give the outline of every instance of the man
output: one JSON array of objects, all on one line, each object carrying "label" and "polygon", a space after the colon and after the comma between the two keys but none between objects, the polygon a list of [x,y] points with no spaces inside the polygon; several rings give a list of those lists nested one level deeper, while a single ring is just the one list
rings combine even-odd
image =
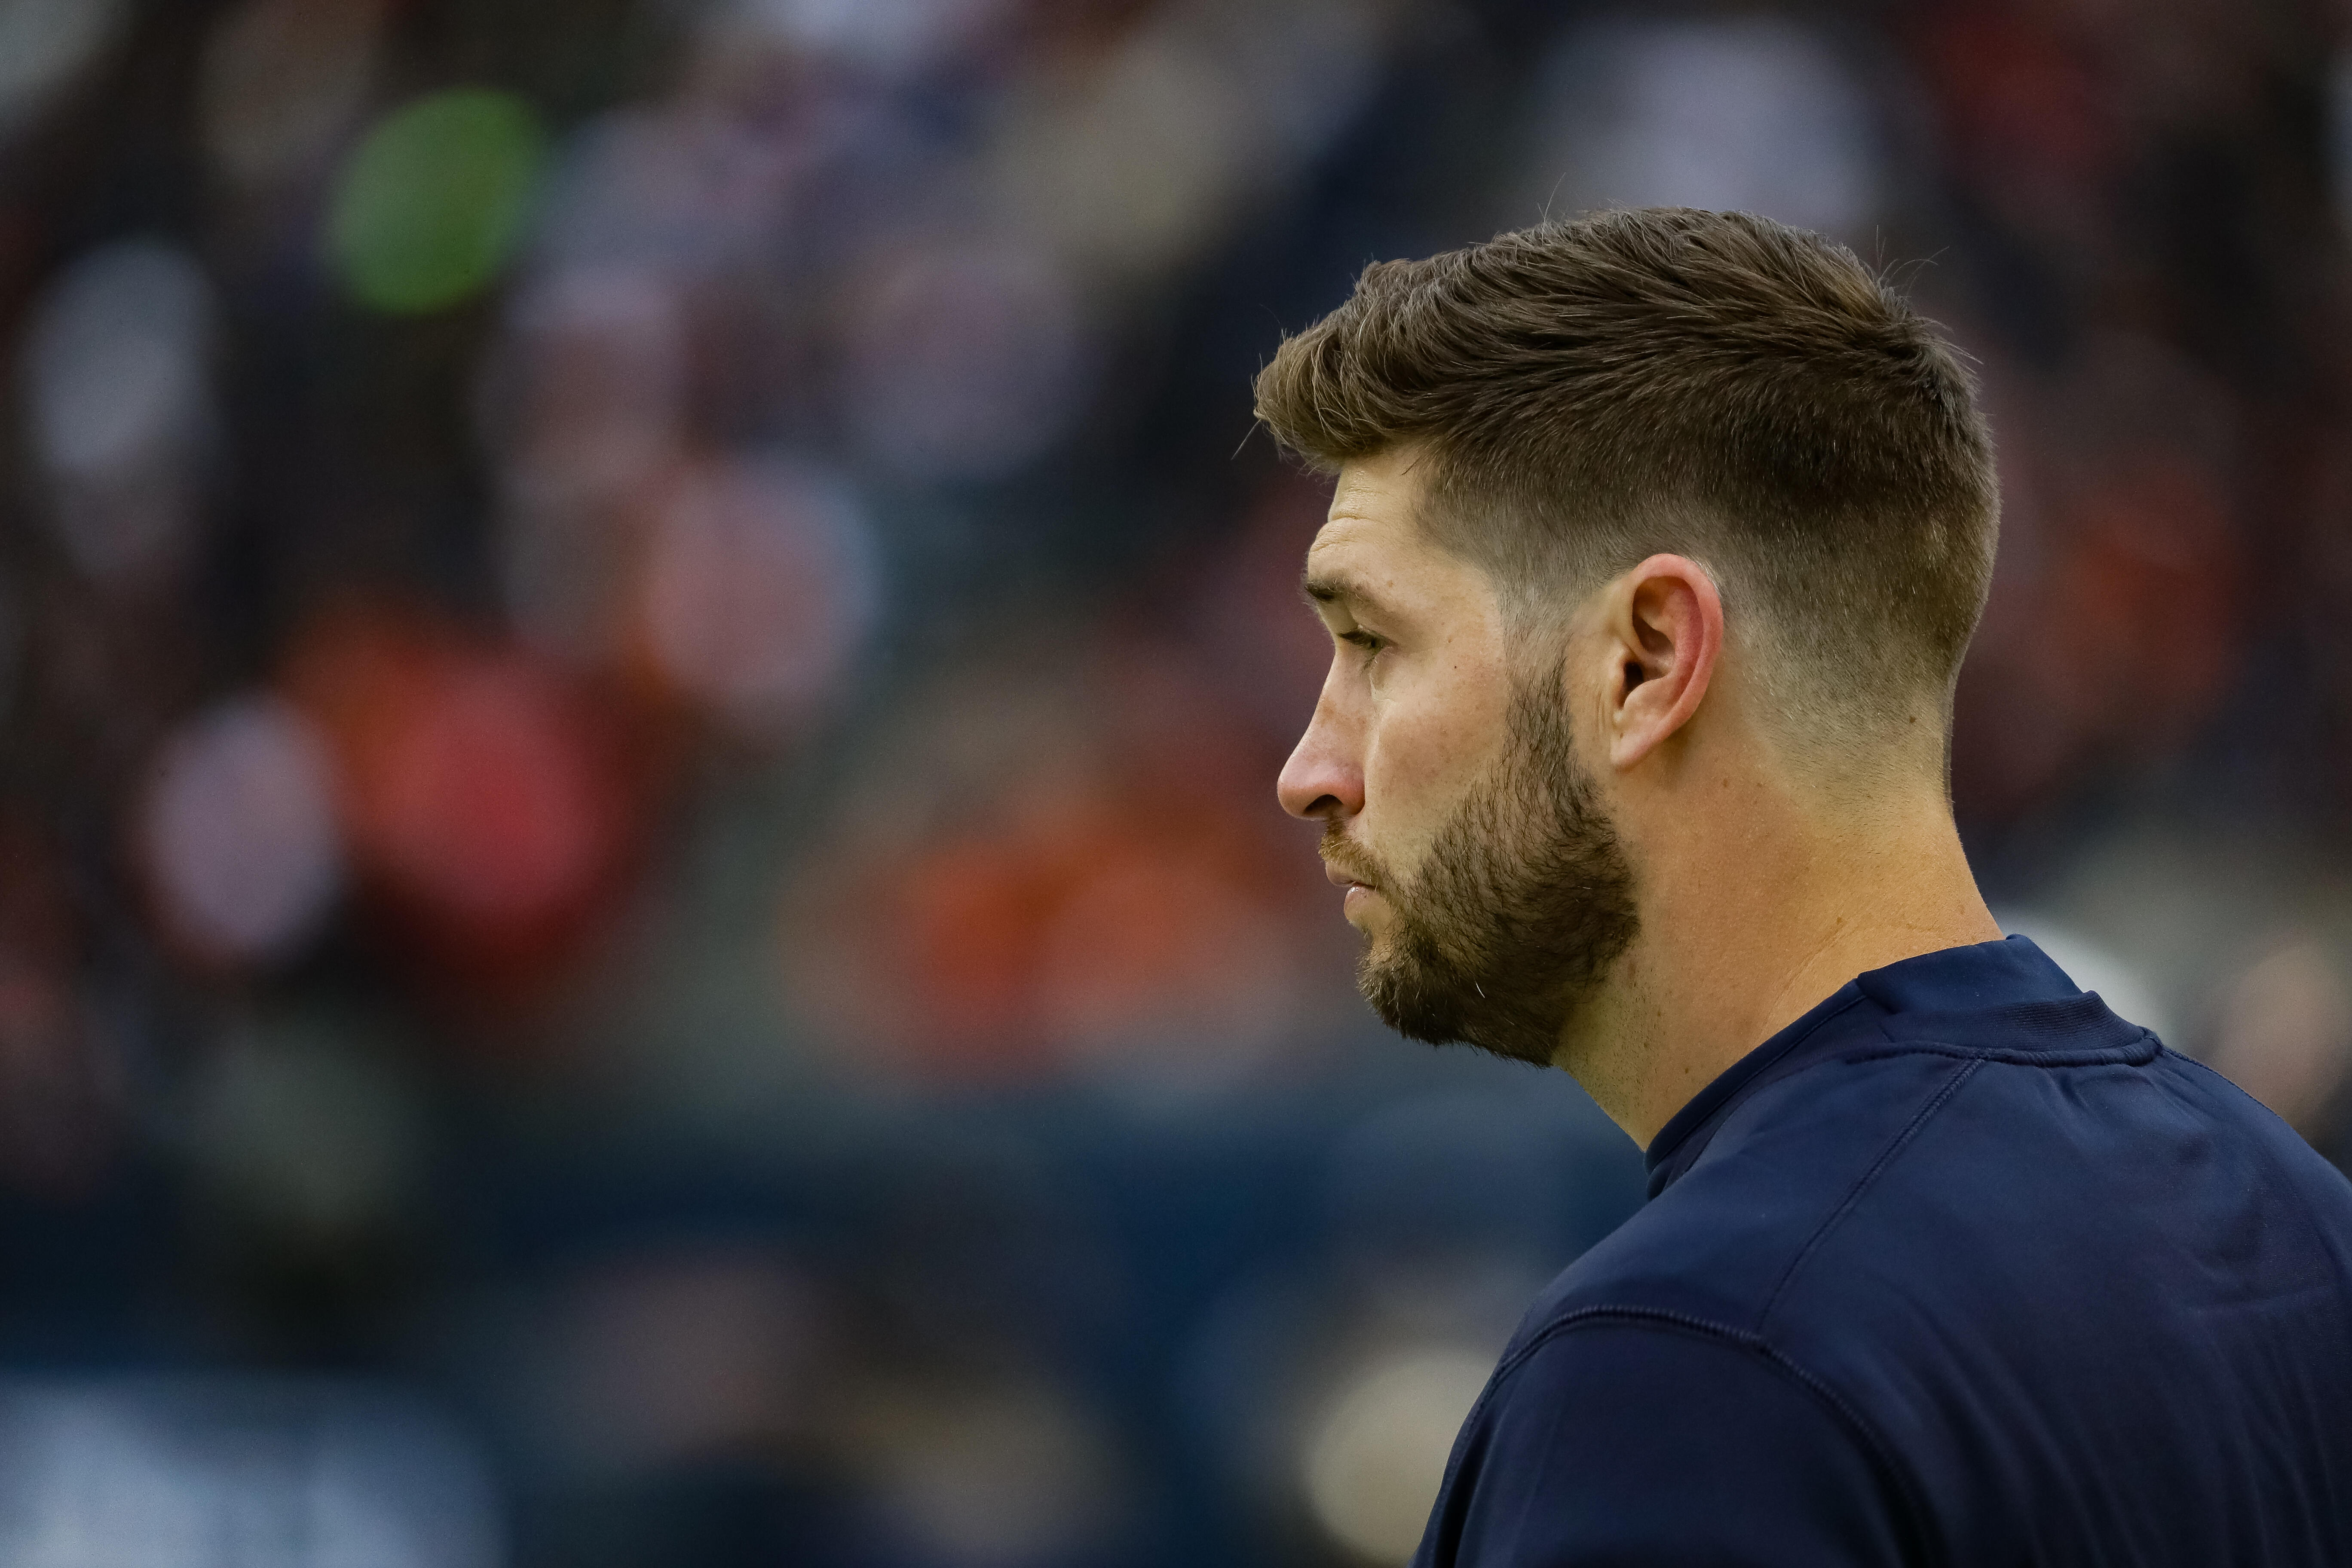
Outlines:
[{"label": "man", "polygon": [[1525,1319],[1458,1439],[1418,1559],[1430,1568],[1709,1564],[2352,1564],[2352,1186],[2251,1100],[2081,992],[2027,941],[2002,938],[1974,886],[1948,805],[1951,688],[1988,588],[1997,521],[1990,442],[1953,351],[1843,248],[1743,214],[1612,212],[1364,274],[1349,301],[1284,346],[1258,380],[1259,412],[1286,446],[1339,475],[1305,584],[1336,646],[1315,715],[1278,784],[1286,809],[1323,825],[1322,856],[1364,941],[1362,988],[1396,1029],[1566,1068],[1648,1153],[1650,1203],[1554,1282]]}]

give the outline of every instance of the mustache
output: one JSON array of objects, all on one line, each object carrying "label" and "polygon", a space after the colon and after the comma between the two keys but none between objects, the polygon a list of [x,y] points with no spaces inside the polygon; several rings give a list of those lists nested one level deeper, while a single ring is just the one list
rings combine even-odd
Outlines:
[{"label": "mustache", "polygon": [[1335,868],[1350,879],[1369,887],[1382,887],[1388,880],[1385,870],[1376,859],[1349,838],[1337,821],[1327,820],[1317,851],[1326,864]]}]

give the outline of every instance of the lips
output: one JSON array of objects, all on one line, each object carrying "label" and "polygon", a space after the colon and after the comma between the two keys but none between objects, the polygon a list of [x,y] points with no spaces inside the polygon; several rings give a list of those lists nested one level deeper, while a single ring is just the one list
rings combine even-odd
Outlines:
[{"label": "lips", "polygon": [[1325,867],[1327,879],[1335,886],[1341,888],[1360,887],[1370,888],[1374,885],[1350,874],[1327,860]]}]

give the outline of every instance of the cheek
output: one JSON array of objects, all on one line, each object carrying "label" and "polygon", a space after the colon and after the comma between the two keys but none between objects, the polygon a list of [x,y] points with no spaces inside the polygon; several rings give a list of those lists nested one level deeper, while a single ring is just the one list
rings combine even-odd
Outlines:
[{"label": "cheek", "polygon": [[1381,715],[1369,732],[1365,748],[1363,830],[1371,847],[1400,868],[1412,866],[1478,777],[1502,732],[1501,714],[1486,715],[1473,699],[1475,690],[1411,707],[1398,704]]}]

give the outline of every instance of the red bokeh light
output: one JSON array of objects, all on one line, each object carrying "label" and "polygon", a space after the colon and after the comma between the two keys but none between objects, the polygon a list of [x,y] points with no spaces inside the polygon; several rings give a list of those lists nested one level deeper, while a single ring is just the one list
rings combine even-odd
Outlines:
[{"label": "red bokeh light", "polygon": [[638,841],[638,806],[619,729],[577,683],[511,647],[466,637],[418,616],[363,610],[325,618],[297,640],[288,680],[294,696],[320,723],[339,758],[342,812],[355,862],[404,953],[474,994],[495,997],[530,991],[570,957],[610,910]]}]

